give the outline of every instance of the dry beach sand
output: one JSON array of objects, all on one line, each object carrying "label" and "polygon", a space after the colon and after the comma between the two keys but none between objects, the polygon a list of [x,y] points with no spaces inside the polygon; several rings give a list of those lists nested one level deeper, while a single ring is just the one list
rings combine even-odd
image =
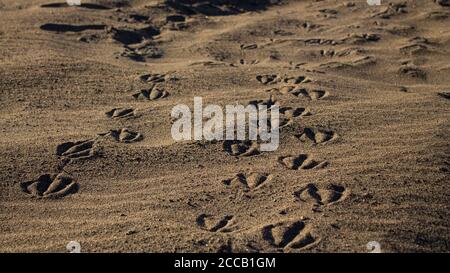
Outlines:
[{"label": "dry beach sand", "polygon": [[[450,247],[450,0],[382,1],[382,6],[369,6],[365,0],[281,1],[208,1],[92,0],[77,8],[49,0],[0,0],[0,252],[65,252],[68,241],[79,241],[83,252],[366,252],[367,242],[378,241],[385,252],[449,252]],[[171,109],[178,104],[192,105],[194,96],[202,96],[204,104],[275,103],[280,106],[283,123],[279,149],[273,152],[259,151],[256,143],[242,143],[195,141],[175,142],[171,136]]]}]

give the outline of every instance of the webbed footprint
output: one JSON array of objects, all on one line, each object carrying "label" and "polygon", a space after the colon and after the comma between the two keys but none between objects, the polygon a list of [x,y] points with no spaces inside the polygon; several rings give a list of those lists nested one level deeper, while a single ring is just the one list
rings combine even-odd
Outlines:
[{"label": "webbed footprint", "polygon": [[113,108],[113,109],[105,113],[107,116],[107,117],[115,119],[116,118],[129,118],[135,116],[135,110],[132,108]]},{"label": "webbed footprint", "polygon": [[262,230],[262,235],[264,239],[272,245],[278,248],[287,249],[302,249],[306,247],[310,246],[318,241],[311,233],[306,226],[305,221],[298,221],[290,220],[266,226]]},{"label": "webbed footprint", "polygon": [[292,170],[306,170],[325,167],[328,163],[325,161],[317,161],[307,154],[301,154],[297,156],[282,156],[278,158],[278,162],[285,167]]},{"label": "webbed footprint", "polygon": [[146,83],[155,83],[153,84],[165,82],[167,79],[167,75],[163,74],[144,74],[146,75],[142,75],[139,77],[141,81],[142,81]]},{"label": "webbed footprint", "polygon": [[311,80],[304,76],[284,76],[272,74],[268,74],[270,75],[258,75],[256,78],[259,82],[265,85],[275,84],[278,83],[297,84],[310,82]]},{"label": "webbed footprint", "polygon": [[169,93],[167,91],[156,88],[151,88],[149,89],[143,89],[139,91],[139,92],[132,95],[135,99],[155,100],[157,100],[168,97],[169,95]]},{"label": "webbed footprint", "polygon": [[198,226],[202,229],[212,232],[229,232],[233,231],[232,224],[234,217],[229,215],[224,215],[226,216],[221,217],[205,214],[200,214],[202,215],[198,216],[196,221]]},{"label": "webbed footprint", "polygon": [[236,174],[233,178],[229,179],[223,180],[223,183],[228,186],[241,186],[245,188],[247,190],[258,188],[272,179],[272,176],[266,173],[254,172],[246,174],[244,173],[240,173]]},{"label": "webbed footprint", "polygon": [[298,201],[302,202],[311,203],[315,205],[328,205],[338,201],[342,199],[346,195],[346,191],[345,187],[339,185],[333,184],[329,184],[324,187],[320,187],[315,184],[311,183],[301,189],[295,192],[294,195]]},{"label": "webbed footprint", "polygon": [[98,135],[104,136],[108,136],[112,137],[115,141],[123,143],[132,143],[140,141],[143,139],[143,135],[137,132],[135,132],[127,128],[123,128],[121,129],[115,130],[111,130],[111,131],[107,133],[100,134]]},{"label": "webbed footprint", "polygon": [[96,141],[93,139],[89,139],[89,140],[74,142],[69,142],[63,143],[57,146],[56,150],[56,154],[59,156],[66,157],[72,159],[85,159],[93,157],[97,155],[97,152],[95,148]]},{"label": "webbed footprint", "polygon": [[244,157],[258,155],[260,152],[258,146],[259,146],[257,142],[248,140],[246,141],[236,141],[226,140],[223,145],[224,151],[233,156],[240,156]]},{"label": "webbed footprint", "polygon": [[293,118],[306,116],[311,115],[310,109],[302,108],[283,107],[279,109],[280,113],[280,114],[284,115],[287,118]]},{"label": "webbed footprint", "polygon": [[315,144],[327,143],[328,142],[337,138],[337,134],[334,132],[330,130],[321,129],[317,128],[304,128],[302,132],[296,136],[302,141],[305,142],[309,141]]},{"label": "webbed footprint", "polygon": [[305,97],[311,100],[318,100],[322,99],[327,96],[328,96],[328,93],[326,91],[317,89],[310,90],[305,88],[294,88],[293,90],[289,92],[291,94],[297,97]]},{"label": "webbed footprint", "polygon": [[20,185],[22,191],[34,197],[43,198],[61,198],[69,194],[77,192],[79,186],[72,177],[64,174],[43,174],[38,179],[26,182],[22,182]]}]

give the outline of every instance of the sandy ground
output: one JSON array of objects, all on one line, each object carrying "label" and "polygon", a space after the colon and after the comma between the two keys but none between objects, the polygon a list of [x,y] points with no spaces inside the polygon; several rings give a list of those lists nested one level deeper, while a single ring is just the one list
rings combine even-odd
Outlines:
[{"label": "sandy ground", "polygon": [[[92,1],[78,8],[43,0],[0,0],[0,252],[65,252],[68,241],[79,241],[83,252],[366,252],[367,242],[378,241],[385,252],[449,252],[450,245],[450,2],[429,0],[383,1],[381,6],[370,6],[364,1]],[[251,154],[229,154],[228,143],[199,141],[175,142],[171,136],[171,108],[180,103],[192,105],[194,96],[202,96],[205,104],[247,104],[253,100],[272,100],[285,109],[286,126],[281,129],[281,141],[278,151]]]}]

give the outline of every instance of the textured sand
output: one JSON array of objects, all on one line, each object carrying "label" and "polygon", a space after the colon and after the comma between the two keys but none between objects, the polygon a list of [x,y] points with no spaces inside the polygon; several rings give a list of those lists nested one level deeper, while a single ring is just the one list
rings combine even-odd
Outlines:
[{"label": "textured sand", "polygon": [[[437,252],[450,250],[450,1],[382,1],[382,6],[370,6],[364,1],[262,1],[256,6],[246,1],[120,1],[90,1],[91,5],[71,7],[42,0],[0,0],[0,252],[65,252],[68,241],[79,241],[84,252],[365,252],[368,241],[379,241],[384,252]],[[221,142],[174,142],[171,137],[171,107],[181,103],[192,105],[194,96],[202,96],[205,103],[224,105],[271,98],[287,109],[288,124],[282,128],[280,148],[274,152],[263,152],[250,156],[234,156],[227,153],[228,144]]]}]

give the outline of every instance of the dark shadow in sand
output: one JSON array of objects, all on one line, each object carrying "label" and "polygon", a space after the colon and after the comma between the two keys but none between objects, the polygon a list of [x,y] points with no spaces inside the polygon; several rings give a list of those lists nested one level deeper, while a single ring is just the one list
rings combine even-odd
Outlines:
[{"label": "dark shadow in sand", "polygon": [[151,18],[148,16],[137,14],[130,14],[129,17],[134,20],[140,22],[145,22],[149,20]]},{"label": "dark shadow in sand", "polygon": [[[103,10],[112,9],[109,7],[97,4],[87,3],[83,3],[80,5],[76,7],[79,7],[89,9],[94,9]],[[69,7],[69,5],[67,3],[63,2],[59,3],[53,3],[45,4],[41,5],[41,8],[60,8]]]},{"label": "dark shadow in sand", "polygon": [[450,92],[442,92],[438,93],[438,95],[446,99],[450,100]]},{"label": "dark shadow in sand", "polygon": [[125,45],[136,44],[141,42],[145,39],[148,39],[160,34],[160,31],[156,28],[152,26],[150,26],[145,28],[137,30],[133,30],[119,29],[113,28],[112,31],[113,35],[113,39]]},{"label": "dark shadow in sand", "polygon": [[77,25],[59,24],[55,24],[50,23],[39,26],[42,30],[58,32],[79,32],[87,30],[101,30],[105,29],[106,25]]},{"label": "dark shadow in sand", "polygon": [[210,16],[231,15],[249,11],[255,11],[262,10],[266,9],[269,5],[280,2],[277,0],[166,0],[165,4],[178,12],[186,15],[201,14]]}]

